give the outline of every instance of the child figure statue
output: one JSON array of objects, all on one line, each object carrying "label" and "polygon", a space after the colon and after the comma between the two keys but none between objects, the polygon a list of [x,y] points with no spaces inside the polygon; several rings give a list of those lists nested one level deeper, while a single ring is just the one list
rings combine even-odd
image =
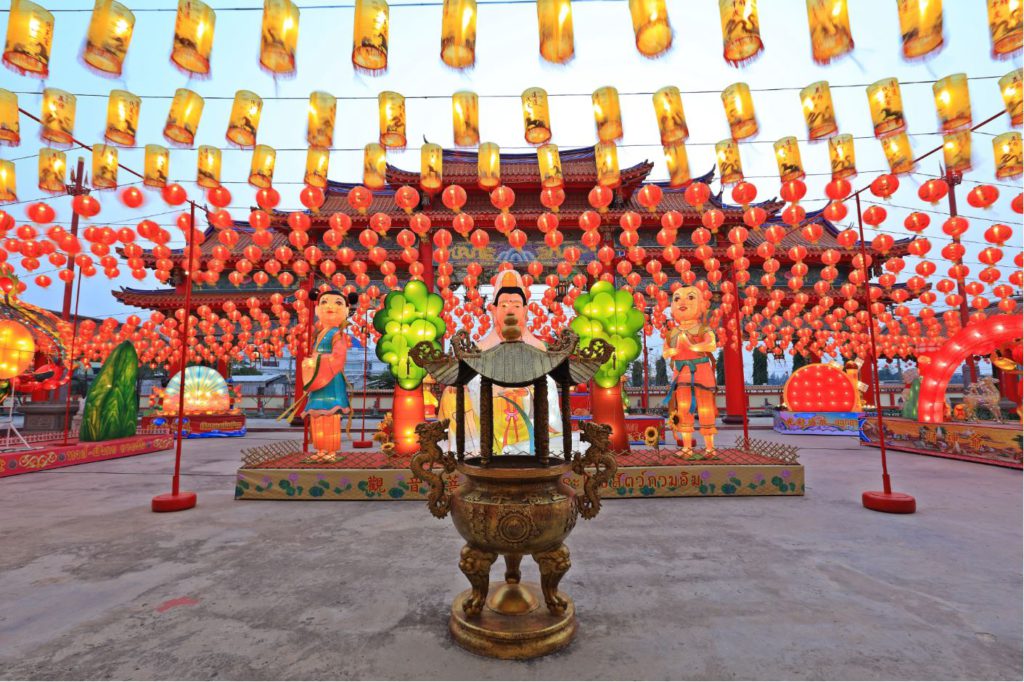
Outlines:
[{"label": "child figure statue", "polygon": [[717,432],[715,425],[717,413],[715,401],[716,382],[714,352],[718,348],[714,332],[704,324],[709,302],[698,288],[684,285],[672,294],[670,310],[675,326],[665,337],[663,355],[675,373],[666,401],[670,404],[670,423],[681,449],[679,457],[693,456],[693,437],[695,421],[699,423],[700,431],[705,443],[706,455],[713,456],[715,452],[714,436]]}]

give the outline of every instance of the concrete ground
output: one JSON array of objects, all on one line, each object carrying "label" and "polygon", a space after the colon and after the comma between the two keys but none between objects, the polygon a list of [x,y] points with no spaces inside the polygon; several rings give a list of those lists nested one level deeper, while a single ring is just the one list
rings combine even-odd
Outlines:
[{"label": "concrete ground", "polygon": [[[187,441],[182,487],[199,492],[197,509],[162,516],[149,511],[151,496],[169,490],[173,453],[161,453],[0,479],[0,677],[20,679],[321,679],[325,678],[524,679],[808,679],[1022,679],[1022,500],[1020,471],[898,453],[889,456],[896,488],[918,497],[919,513],[892,517],[861,508],[860,492],[880,486],[878,454],[844,438],[799,438],[808,481],[806,498],[610,500],[596,519],[579,523],[569,540],[574,565],[561,585],[576,601],[580,624],[578,638],[566,651],[528,663],[495,661],[468,654],[451,643],[445,626],[450,601],[466,584],[456,565],[460,541],[449,520],[435,520],[420,502],[236,502],[231,498],[239,447],[292,434],[254,433],[245,439]],[[526,560],[526,579],[536,578],[536,568]]]}]

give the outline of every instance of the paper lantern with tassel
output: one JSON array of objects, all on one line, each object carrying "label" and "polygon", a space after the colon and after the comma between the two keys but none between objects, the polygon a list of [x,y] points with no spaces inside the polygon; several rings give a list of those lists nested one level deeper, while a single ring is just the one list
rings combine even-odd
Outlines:
[{"label": "paper lantern with tassel", "polygon": [[943,15],[942,0],[897,0],[897,6],[904,58],[916,59],[924,56],[942,47],[944,41],[943,32]]},{"label": "paper lantern with tassel", "polygon": [[43,97],[40,134],[43,139],[59,145],[71,145],[73,141],[76,107],[76,99],[75,95],[56,88],[44,88]]},{"label": "paper lantern with tassel", "polygon": [[145,146],[144,167],[144,177],[143,184],[149,187],[160,188],[166,187],[169,175],[169,151],[161,145],[150,144]]},{"label": "paper lantern with tassel", "polygon": [[389,7],[386,0],[356,0],[354,10],[352,64],[359,70],[371,73],[382,73],[387,67],[389,36]]},{"label": "paper lantern with tassel", "polygon": [[275,149],[267,145],[259,144],[254,148],[248,180],[249,184],[258,188],[268,188],[272,186],[273,176],[276,159],[276,153]]},{"label": "paper lantern with tassel", "polygon": [[197,184],[203,188],[214,189],[221,186],[220,180],[222,159],[221,158],[221,150],[215,147],[207,145],[203,145],[198,148],[197,177]]},{"label": "paper lantern with tassel", "polygon": [[464,69],[474,66],[475,60],[476,26],[477,4],[476,0],[443,0],[441,58],[447,66],[456,69]]},{"label": "paper lantern with tassel", "polygon": [[94,9],[88,29],[82,57],[86,64],[102,72],[118,76],[122,74],[123,63],[132,37],[135,20],[134,14],[121,3],[110,0],[98,0]]},{"label": "paper lantern with tassel", "polygon": [[67,169],[66,156],[63,151],[44,147],[39,150],[38,173],[38,188],[43,191],[53,193],[64,193],[66,189],[66,173]]},{"label": "paper lantern with tassel", "polygon": [[838,130],[829,84],[825,81],[818,81],[800,90],[800,97],[810,140],[815,140],[834,135]]},{"label": "paper lantern with tassel", "polygon": [[849,134],[839,134],[829,139],[829,153],[832,179],[836,180],[856,175],[856,162],[853,136]]},{"label": "paper lantern with tassel", "polygon": [[867,87],[867,94],[875,135],[880,138],[902,132],[906,130],[900,87],[898,81],[894,78],[887,78],[878,81]]},{"label": "paper lantern with tassel", "polygon": [[310,148],[307,153],[304,181],[306,185],[323,189],[327,187],[327,175],[329,163],[329,156],[330,152],[326,149],[314,148]]},{"label": "paper lantern with tassel", "polygon": [[719,0],[719,4],[725,60],[733,66],[738,66],[755,58],[763,49],[763,43],[760,36],[759,21],[757,9],[757,0]]},{"label": "paper lantern with tassel", "polygon": [[601,141],[595,147],[595,160],[597,172],[597,181],[599,185],[612,188],[617,187],[621,184],[620,172],[618,163],[617,148],[613,142],[605,142]]},{"label": "paper lantern with tassel", "polygon": [[26,75],[45,78],[49,75],[49,63],[51,54],[54,23],[53,15],[41,6],[27,0],[12,0],[8,17],[8,27],[3,58],[3,62],[12,69]]},{"label": "paper lantern with tassel", "polygon": [[194,143],[195,137],[204,107],[204,99],[193,91],[182,88],[175,91],[163,132],[165,139],[174,144],[190,146]]},{"label": "paper lantern with tassel", "polygon": [[118,167],[118,151],[115,147],[104,144],[94,144],[92,152],[92,186],[96,189],[112,189],[117,187]]},{"label": "paper lantern with tassel", "polygon": [[0,144],[8,146],[18,146],[20,142],[20,114],[17,95],[7,90],[0,88]]},{"label": "paper lantern with tassel", "polygon": [[684,143],[680,142],[669,145],[665,145],[663,148],[667,168],[669,175],[669,182],[671,187],[680,187],[689,183],[691,179],[686,149]]},{"label": "paper lantern with tassel", "polygon": [[574,42],[572,12],[570,0],[536,0],[539,32],[540,53],[545,60],[553,63],[564,64],[574,57]]},{"label": "paper lantern with tassel", "polygon": [[954,173],[961,173],[970,170],[972,166],[971,155],[971,130],[965,130],[944,135],[943,140],[943,149],[944,161],[946,169]]},{"label": "paper lantern with tassel", "polygon": [[790,181],[803,179],[805,174],[802,164],[797,138],[792,136],[786,136],[774,142],[774,150],[781,182],[785,183]]},{"label": "paper lantern with tassel", "polygon": [[260,65],[272,74],[293,74],[296,69],[295,57],[299,26],[299,8],[290,0],[264,0],[264,7],[261,32]]},{"label": "paper lantern with tassel", "polygon": [[1024,13],[1020,0],[988,0],[988,16],[993,56],[997,58],[1006,58],[1021,50],[1024,37]]},{"label": "paper lantern with tassel", "polygon": [[540,146],[537,151],[538,161],[542,188],[558,188],[563,186],[564,182],[558,147],[551,143]]},{"label": "paper lantern with tassel", "polygon": [[943,132],[952,132],[965,127],[970,127],[972,123],[971,109],[967,77],[965,73],[957,73],[938,80],[933,85],[933,90],[938,118]]},{"label": "paper lantern with tassel", "polygon": [[602,142],[612,142],[622,139],[623,132],[621,112],[617,90],[613,87],[600,87],[592,93],[592,102],[598,137]]},{"label": "paper lantern with tassel", "polygon": [[629,5],[638,52],[647,57],[656,57],[662,54],[670,48],[672,44],[673,33],[669,22],[665,0],[629,0]]},{"label": "paper lantern with tassel", "polygon": [[657,119],[662,144],[666,146],[685,141],[689,137],[680,91],[676,86],[666,86],[655,92],[652,98]]},{"label": "paper lantern with tassel", "polygon": [[397,92],[387,91],[381,91],[378,96],[380,131],[379,142],[386,148],[400,149],[406,147],[406,114],[404,97]]},{"label": "paper lantern with tassel", "polygon": [[206,77],[210,72],[210,56],[213,44],[215,23],[215,11],[200,0],[179,0],[171,53],[171,61],[179,68],[188,73]]},{"label": "paper lantern with tassel", "polygon": [[551,131],[550,116],[546,91],[540,88],[534,87],[524,91],[521,96],[523,111],[525,134],[526,141],[531,144],[542,144],[551,139]]},{"label": "paper lantern with tassel", "polygon": [[847,8],[846,0],[806,0],[813,59],[817,64],[825,64],[852,51],[854,46]]},{"label": "paper lantern with tassel", "polygon": [[104,136],[107,141],[122,146],[135,146],[141,105],[141,98],[125,90],[113,89],[110,93],[107,106],[107,118]]},{"label": "paper lantern with tassel", "polygon": [[17,201],[17,193],[15,167],[13,162],[8,160],[0,160],[0,203],[5,203]]},{"label": "paper lantern with tassel", "polygon": [[310,94],[308,112],[307,142],[311,147],[320,148],[330,148],[333,144],[333,137],[336,115],[337,99],[329,93],[319,91],[315,91]]},{"label": "paper lantern with tassel", "polygon": [[489,191],[497,187],[501,184],[500,162],[500,148],[496,143],[486,142],[479,145],[478,156],[478,183],[481,188]]},{"label": "paper lantern with tassel", "polygon": [[253,92],[246,90],[239,90],[234,97],[226,137],[229,141],[241,147],[253,147],[255,143],[263,105],[262,99]]},{"label": "paper lantern with tassel", "polygon": [[889,166],[892,173],[897,174],[907,173],[913,170],[915,166],[913,159],[913,154],[909,139],[906,133],[900,133],[881,140],[881,144]]},{"label": "paper lantern with tassel", "polygon": [[721,96],[732,136],[734,140],[740,140],[752,137],[758,132],[758,125],[751,95],[748,85],[742,81],[731,85],[724,89]]},{"label": "paper lantern with tassel", "polygon": [[1020,133],[1014,131],[1001,134],[993,139],[993,146],[997,178],[1012,178],[1020,176],[1024,170],[1024,156],[1022,156],[1022,141]]},{"label": "paper lantern with tassel", "polygon": [[715,149],[721,184],[731,184],[741,182],[744,178],[738,144],[733,139],[727,139],[721,141],[716,144]]},{"label": "paper lantern with tassel", "polygon": [[1011,125],[1018,127],[1024,123],[1024,84],[1022,80],[1024,73],[1021,69],[1016,69],[1003,76],[999,81],[999,85],[1005,107],[1011,119]]},{"label": "paper lantern with tassel", "polygon": [[373,190],[379,189],[384,187],[386,183],[386,156],[385,149],[382,145],[375,143],[370,143],[365,146],[364,150],[363,173],[363,185],[367,188]]},{"label": "paper lantern with tassel", "polygon": [[474,92],[461,91],[453,94],[452,99],[454,142],[456,146],[468,147],[479,144],[478,97]]},{"label": "paper lantern with tassel", "polygon": [[441,146],[433,143],[428,143],[421,146],[421,163],[420,188],[429,194],[434,194],[440,191],[442,186],[442,173],[443,169],[442,150]]}]

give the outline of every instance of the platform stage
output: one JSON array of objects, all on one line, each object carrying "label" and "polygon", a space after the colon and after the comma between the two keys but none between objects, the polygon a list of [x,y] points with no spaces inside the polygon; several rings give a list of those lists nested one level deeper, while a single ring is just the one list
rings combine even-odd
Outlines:
[{"label": "platform stage", "polygon": [[[203,415],[187,414],[184,420],[182,428],[186,438],[202,438],[241,437],[246,435],[246,417],[242,414],[223,414]],[[154,414],[142,417],[141,423],[143,427],[155,426],[168,428],[172,433],[176,433],[177,427],[177,417],[173,415]]]},{"label": "platform stage", "polygon": [[860,422],[865,414],[861,412],[799,412],[776,410],[773,413],[773,430],[781,434],[794,435],[847,436],[858,436],[860,432]]},{"label": "platform stage", "polygon": [[[909,419],[894,417],[883,417],[887,448],[931,456],[983,463],[1018,469],[1022,469],[1022,432],[1020,422],[1015,421],[1002,424],[991,422],[954,422],[924,423]],[[861,445],[879,447],[877,421],[869,418],[864,420],[860,433]]]},{"label": "platform stage", "polygon": [[[746,447],[739,438],[737,446],[720,449],[714,458],[704,459],[699,452],[690,459],[678,457],[675,448],[649,449],[635,447],[629,455],[618,457],[618,471],[613,480],[601,490],[602,498],[804,495],[804,468],[797,460],[796,449],[783,444],[751,440]],[[378,451],[358,451],[342,453],[344,458],[332,464],[304,462],[309,456],[301,454],[301,443],[280,441],[247,451],[237,475],[235,499],[292,500],[425,500],[428,489],[425,483],[412,476],[408,458],[388,458]],[[571,473],[563,480],[577,491],[581,490],[582,478]],[[459,484],[457,473],[448,482],[453,487]]]},{"label": "platform stage", "polygon": [[30,443],[36,449],[7,452],[0,452],[0,477],[4,477],[37,471],[144,454],[166,450],[173,446],[174,438],[164,429],[153,429],[148,433],[142,433],[131,437],[99,442],[79,442],[74,438],[69,439],[69,444],[64,446],[59,434],[49,434],[53,438],[48,441],[31,438]]}]

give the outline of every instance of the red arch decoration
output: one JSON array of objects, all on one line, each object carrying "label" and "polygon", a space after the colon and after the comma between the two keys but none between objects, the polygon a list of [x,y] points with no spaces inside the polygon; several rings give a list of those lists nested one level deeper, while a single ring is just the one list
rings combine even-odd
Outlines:
[{"label": "red arch decoration", "polygon": [[935,352],[931,354],[931,362],[924,366],[918,404],[918,422],[942,422],[946,388],[956,369],[970,355],[987,355],[1003,344],[1022,338],[1022,317],[1018,315],[997,315],[969,325],[962,329]]}]

